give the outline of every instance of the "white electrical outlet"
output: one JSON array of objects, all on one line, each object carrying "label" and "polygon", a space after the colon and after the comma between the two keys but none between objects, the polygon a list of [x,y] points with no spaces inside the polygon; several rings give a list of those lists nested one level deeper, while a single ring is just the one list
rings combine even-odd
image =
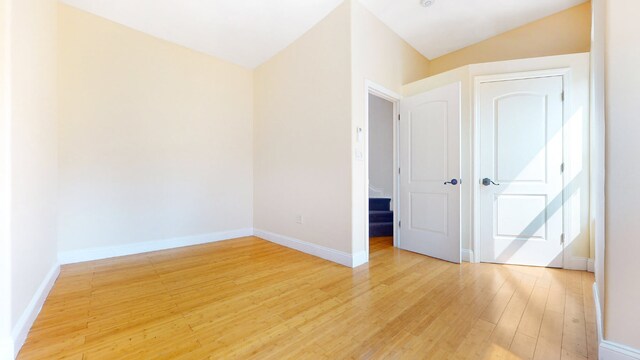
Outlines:
[{"label": "white electrical outlet", "polygon": [[297,215],[296,218],[296,223],[298,224],[302,224],[304,223],[304,219],[302,215]]}]

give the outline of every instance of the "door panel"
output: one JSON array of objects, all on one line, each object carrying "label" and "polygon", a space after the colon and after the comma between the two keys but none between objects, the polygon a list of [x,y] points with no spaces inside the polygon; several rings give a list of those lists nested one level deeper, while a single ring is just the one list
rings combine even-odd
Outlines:
[{"label": "door panel", "polygon": [[[546,97],[540,94],[517,94],[495,100],[496,111],[495,124],[496,129],[495,146],[497,158],[495,166],[496,172],[495,178],[499,181],[544,181],[546,173],[545,158],[546,129],[547,125],[545,119]],[[520,112],[527,115],[520,117]]]},{"label": "door panel", "polygon": [[481,261],[487,262],[562,267],[563,193],[562,161],[563,157],[563,106],[562,102],[563,78],[551,77],[482,83],[479,88],[480,162],[481,178],[490,178],[494,183],[480,186]]},{"label": "door panel", "polygon": [[460,262],[460,185],[444,184],[453,179],[460,180],[460,84],[453,84],[406,99],[401,102],[400,145],[400,164],[402,172],[400,176],[400,203],[402,223],[400,229],[399,248],[458,263]]}]

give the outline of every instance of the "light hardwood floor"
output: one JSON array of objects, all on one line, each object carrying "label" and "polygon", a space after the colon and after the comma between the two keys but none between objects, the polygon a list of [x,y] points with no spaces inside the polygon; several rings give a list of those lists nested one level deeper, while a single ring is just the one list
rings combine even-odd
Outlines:
[{"label": "light hardwood floor", "polygon": [[240,358],[277,359],[441,359],[595,359],[597,355],[594,310],[591,288],[593,275],[585,272],[487,264],[456,265],[392,248],[390,238],[372,238],[370,263],[354,270],[251,237],[205,245],[65,266],[19,354],[19,359],[227,359]]}]

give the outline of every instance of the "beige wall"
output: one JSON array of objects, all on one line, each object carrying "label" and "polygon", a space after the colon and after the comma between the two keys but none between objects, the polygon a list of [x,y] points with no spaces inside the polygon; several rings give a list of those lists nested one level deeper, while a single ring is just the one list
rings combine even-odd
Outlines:
[{"label": "beige wall", "polygon": [[[276,56],[255,70],[255,86],[254,199],[254,227],[259,230],[292,238],[345,253],[351,254],[351,228],[350,217],[351,205],[350,118],[351,114],[350,59],[349,53],[351,36],[349,35],[350,5],[347,0],[316,26]],[[303,216],[303,224],[295,223],[298,215]]]},{"label": "beige wall", "polygon": [[352,60],[351,67],[352,89],[352,101],[351,146],[353,199],[352,203],[353,225],[353,253],[357,254],[365,251],[368,240],[366,236],[368,187],[366,182],[365,161],[356,159],[354,155],[356,151],[364,153],[365,149],[364,141],[357,142],[356,129],[360,127],[366,130],[366,101],[367,97],[366,82],[371,81],[389,90],[401,94],[403,85],[424,78],[428,73],[429,61],[404,41],[370,12],[357,0],[351,0],[352,4],[351,23],[352,40],[351,45]]},{"label": "beige wall", "polygon": [[8,87],[7,80],[9,70],[5,58],[9,50],[5,35],[8,29],[9,21],[7,10],[8,0],[0,0],[0,293],[5,295],[0,297],[0,358],[11,352],[11,312],[10,291],[11,281],[9,220],[10,204],[9,197],[10,191],[9,187],[10,179],[8,156],[10,152],[9,146],[10,142],[10,130],[5,97],[7,93],[6,88]]},{"label": "beige wall", "polygon": [[640,72],[637,67],[640,62],[640,23],[636,17],[640,12],[640,3],[636,0],[606,0],[605,5],[605,37],[606,47],[605,51],[606,131],[606,225],[604,335],[607,340],[640,349],[640,338],[638,331],[640,324],[640,263],[637,258],[640,250],[638,214],[640,210],[640,189],[637,184],[640,174],[640,163],[633,158],[639,153],[638,138],[640,132],[638,90],[640,86]]},{"label": "beige wall", "polygon": [[65,5],[59,5],[60,40],[60,185],[59,242],[61,251],[77,250],[215,233],[252,227],[252,71],[149,36]]},{"label": "beige wall", "polygon": [[451,53],[434,59],[430,62],[429,75],[433,75],[465,65],[477,63],[565,54],[588,52],[590,48],[591,3],[588,2],[550,16]]},{"label": "beige wall", "polygon": [[592,8],[593,16],[591,58],[591,139],[592,143],[591,172],[591,237],[592,241],[591,254],[594,260],[595,279],[599,296],[601,314],[604,310],[605,294],[605,199],[605,104],[605,14],[605,0],[594,0]]},{"label": "beige wall", "polygon": [[57,262],[56,225],[57,191],[57,122],[56,55],[57,33],[56,0],[20,0],[11,2],[10,51],[9,59],[11,68],[10,91],[10,104],[11,138],[10,158],[11,176],[11,264],[12,284],[11,289],[12,327],[17,324],[38,288]]}]

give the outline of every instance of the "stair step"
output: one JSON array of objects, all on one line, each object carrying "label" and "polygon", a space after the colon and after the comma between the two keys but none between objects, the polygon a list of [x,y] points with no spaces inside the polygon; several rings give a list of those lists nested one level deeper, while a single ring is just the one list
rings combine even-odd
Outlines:
[{"label": "stair step", "polygon": [[369,198],[369,210],[378,211],[389,211],[390,209],[390,203],[391,199],[387,198]]},{"label": "stair step", "polygon": [[386,222],[384,223],[371,223],[369,227],[369,236],[372,237],[393,236],[393,222]]},{"label": "stair step", "polygon": [[393,220],[393,212],[391,211],[370,211],[369,214],[369,222],[372,223],[379,223],[392,222]]}]

